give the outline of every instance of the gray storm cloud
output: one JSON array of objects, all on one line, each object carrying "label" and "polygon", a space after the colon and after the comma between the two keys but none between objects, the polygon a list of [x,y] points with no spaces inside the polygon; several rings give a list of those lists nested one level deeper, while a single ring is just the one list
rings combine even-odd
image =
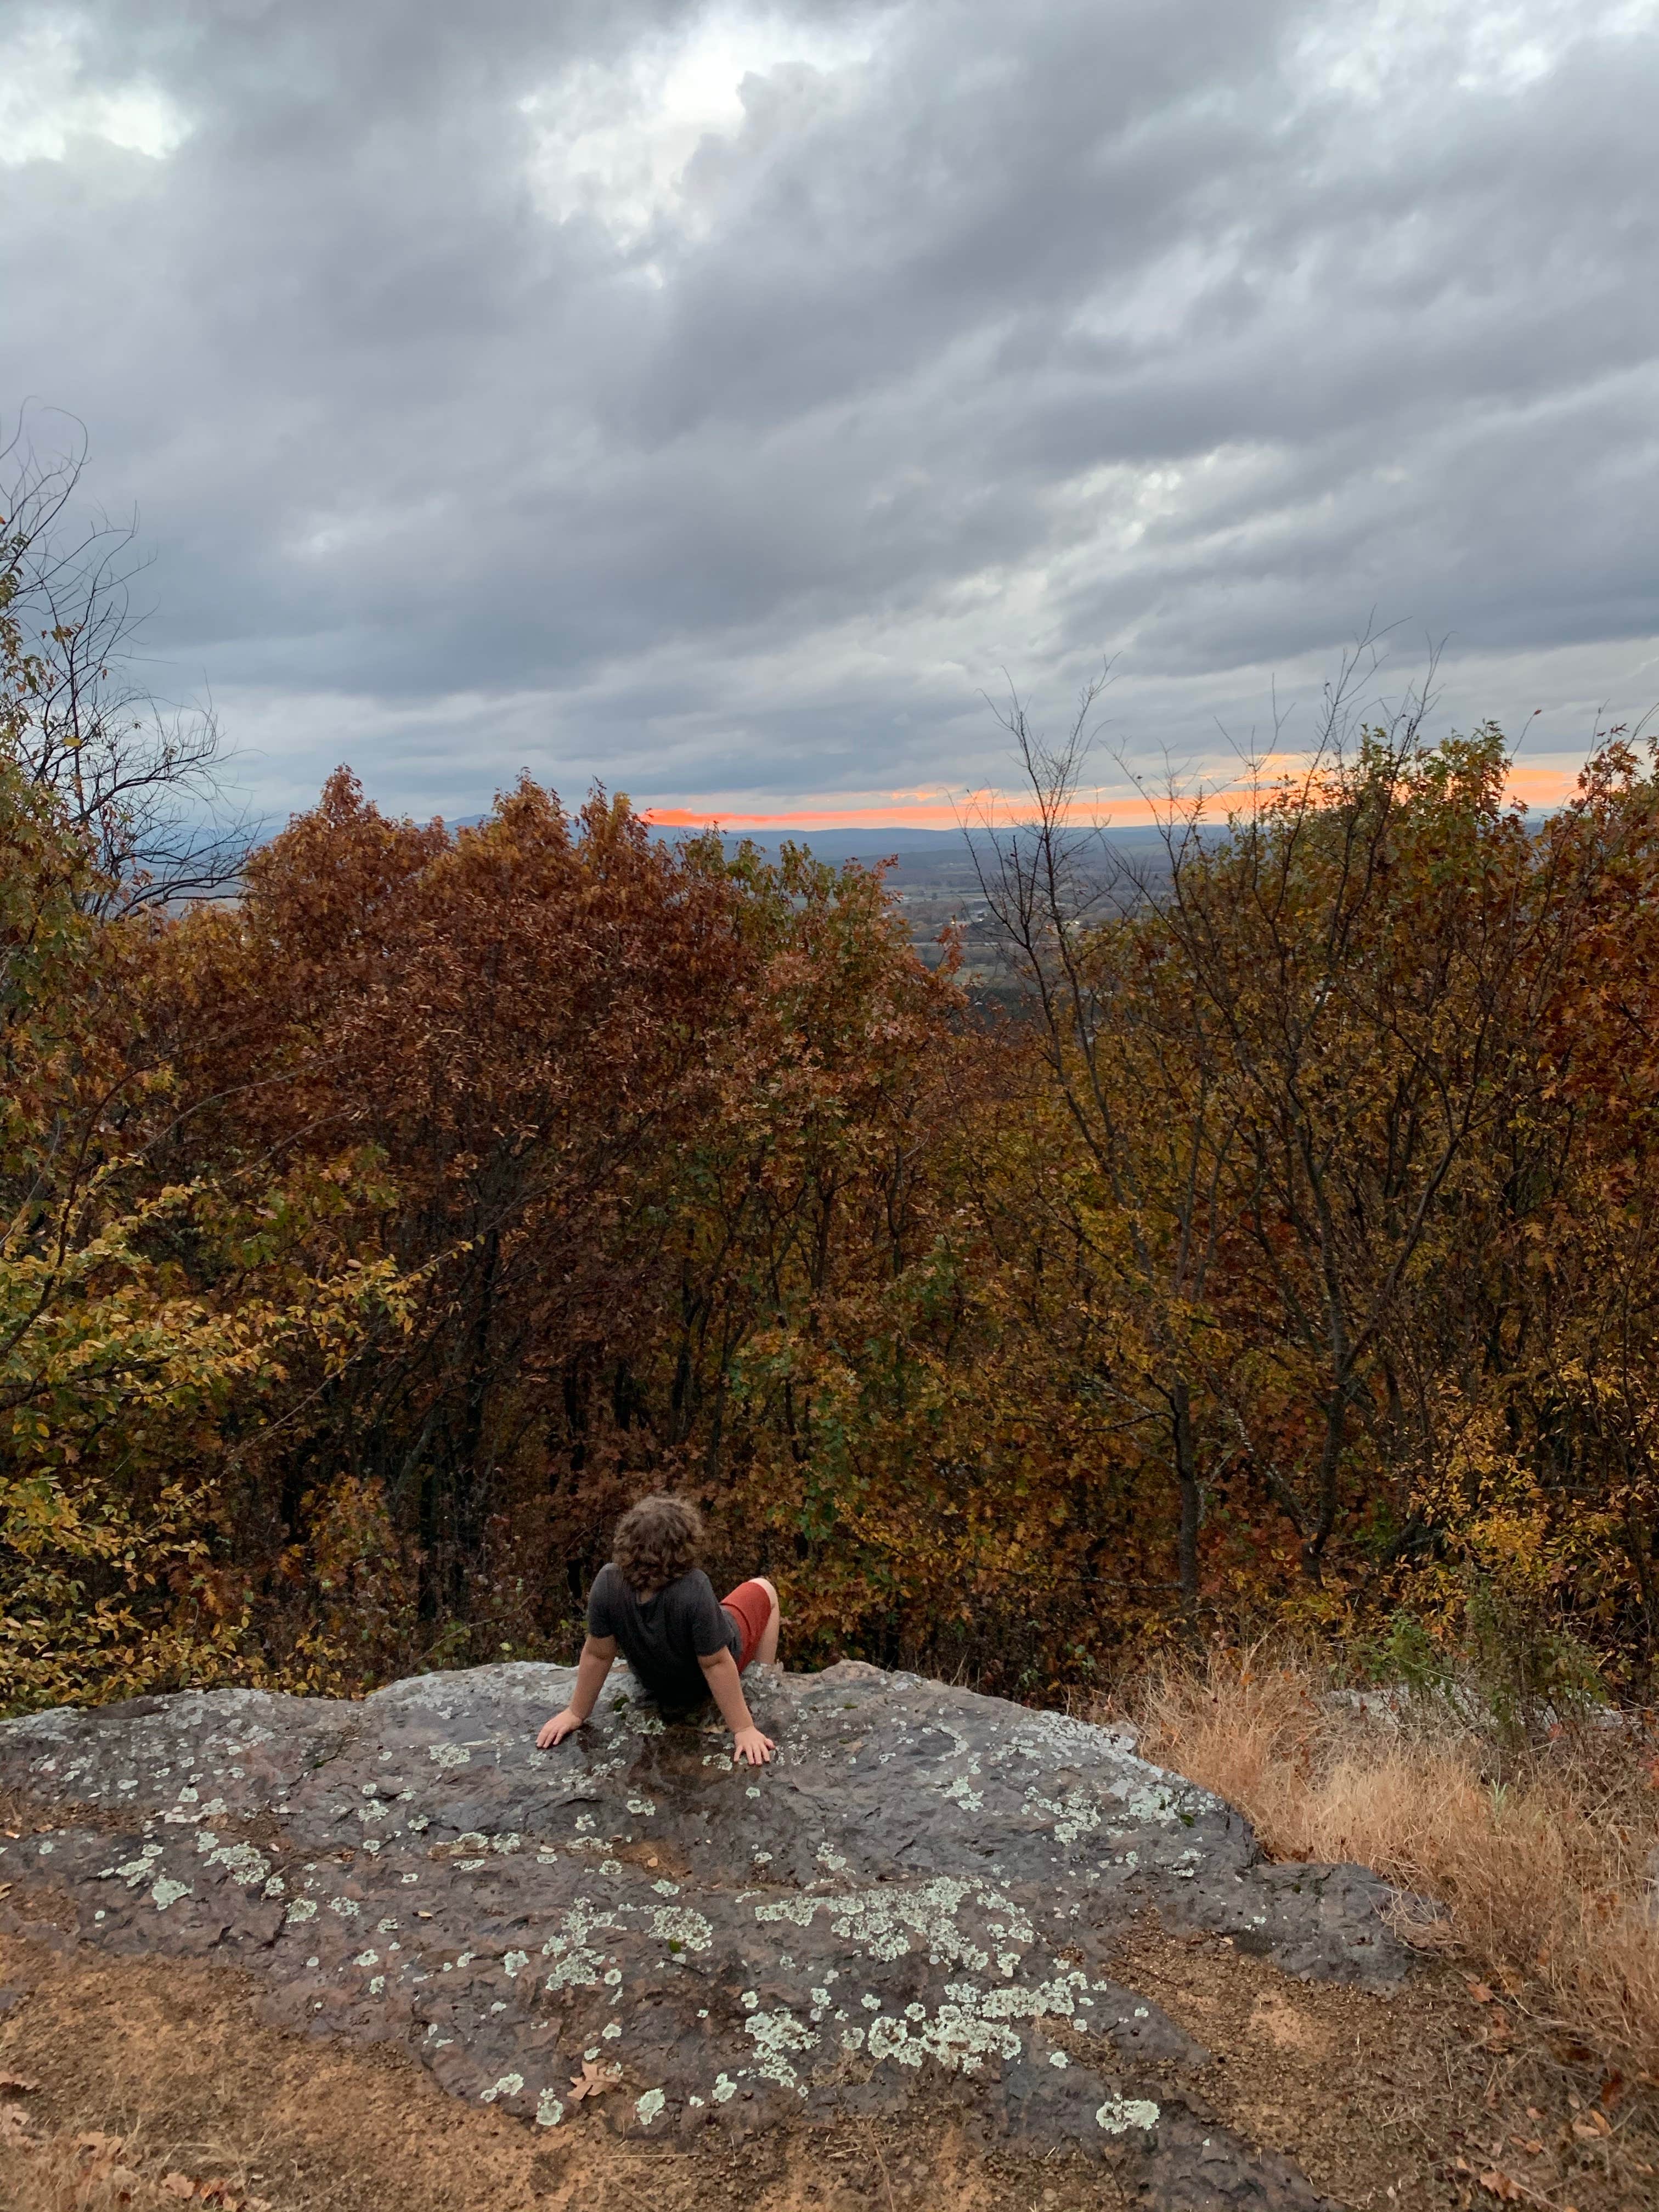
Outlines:
[{"label": "gray storm cloud", "polygon": [[0,397],[50,444],[57,406],[87,425],[96,497],[138,508],[155,551],[150,650],[174,687],[210,685],[262,801],[296,805],[342,757],[389,801],[472,811],[522,763],[573,793],[596,775],[644,797],[763,805],[995,780],[1000,736],[977,697],[1003,667],[1059,702],[1105,653],[1117,657],[1113,735],[1134,753],[1201,757],[1279,690],[1310,686],[1370,615],[1401,624],[1402,678],[1424,635],[1447,635],[1446,712],[1544,716],[1537,746],[1577,746],[1601,702],[1638,710],[1659,694],[1659,289],[1649,131],[1659,82],[1659,4],[1380,0],[898,0],[891,6],[414,5],[414,0],[30,9],[0,35]]}]

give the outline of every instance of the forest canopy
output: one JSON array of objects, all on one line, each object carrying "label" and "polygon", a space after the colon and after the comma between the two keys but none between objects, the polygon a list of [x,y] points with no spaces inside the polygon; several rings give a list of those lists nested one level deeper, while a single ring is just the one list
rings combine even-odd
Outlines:
[{"label": "forest canopy", "polygon": [[156,896],[118,787],[88,805],[78,770],[100,734],[41,736],[52,687],[14,606],[0,576],[0,1701],[8,1710],[220,1680],[353,1692],[416,1666],[562,1654],[619,1508],[647,1487],[679,1487],[707,1510],[721,1568],[779,1582],[796,1664],[851,1654],[1052,1698],[1169,1642],[1278,1624],[1392,1651],[1492,1646],[1523,1692],[1577,1679],[1645,1686],[1659,1623],[1656,1089],[1659,1089],[1659,781],[1622,736],[1599,745],[1571,803],[1541,821],[1505,800],[1509,752],[1497,728],[1431,741],[1417,723],[1367,731],[1214,819],[1173,805],[1158,873],[1105,895],[1070,806],[1077,757],[1024,742],[1031,818],[989,848],[985,884],[1024,995],[1012,1018],[982,1018],[945,963],[921,962],[879,872],[655,836],[624,801],[596,793],[576,814],[526,780],[473,829],[385,817],[345,771],[211,896]]}]

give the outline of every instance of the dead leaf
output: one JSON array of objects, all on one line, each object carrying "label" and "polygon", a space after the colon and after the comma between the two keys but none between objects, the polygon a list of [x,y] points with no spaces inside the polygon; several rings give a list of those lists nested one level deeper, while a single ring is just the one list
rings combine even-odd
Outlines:
[{"label": "dead leaf", "polygon": [[1504,2202],[1519,2202],[1524,2194],[1521,2185],[1501,2170],[1494,2168],[1479,2176],[1480,2186]]},{"label": "dead leaf", "polygon": [[40,2085],[38,2080],[7,2071],[0,2071],[0,2093],[32,2094],[38,2090]]},{"label": "dead leaf", "polygon": [[1470,1996],[1475,2002],[1484,2005],[1493,2002],[1494,1993],[1490,1986],[1482,1982],[1471,1980],[1467,1984]]},{"label": "dead leaf", "polygon": [[1540,2140],[1517,2137],[1510,2137],[1511,2143],[1528,2155],[1535,2156],[1541,2154],[1546,2147]]},{"label": "dead leaf", "polygon": [[585,2060],[580,2075],[572,2078],[569,2097],[571,2102],[579,2102],[603,2093],[615,2086],[614,2075],[605,2072],[595,2062]]},{"label": "dead leaf", "polygon": [[75,2148],[83,2162],[82,2180],[87,2186],[115,2179],[133,2178],[128,2170],[118,2177],[115,2170],[121,2165],[125,2146],[123,2138],[101,2131],[93,2131],[80,2135],[75,2140]]},{"label": "dead leaf", "polygon": [[198,2194],[204,2202],[218,2205],[225,2209],[225,2212],[238,2212],[240,2200],[234,2196],[234,2185],[227,2178],[203,2181],[198,2186]]},{"label": "dead leaf", "polygon": [[22,2107],[16,2105],[8,2104],[0,2106],[0,2143],[15,2146],[33,2144],[37,2139]]},{"label": "dead leaf", "polygon": [[191,2198],[196,2195],[196,2184],[191,2179],[175,2170],[164,2176],[160,2184],[161,2190],[165,2194],[181,2198]]},{"label": "dead leaf", "polygon": [[1607,2138],[1612,2134],[1612,2129],[1604,2114],[1595,2108],[1590,2108],[1583,2118],[1576,2118],[1571,2122],[1572,2133],[1581,2140],[1595,2141]]},{"label": "dead leaf", "polygon": [[1623,2074],[1615,2068],[1608,2071],[1602,2080],[1598,2093],[1598,2102],[1604,2110],[1610,2111],[1623,2094],[1625,2086]]}]

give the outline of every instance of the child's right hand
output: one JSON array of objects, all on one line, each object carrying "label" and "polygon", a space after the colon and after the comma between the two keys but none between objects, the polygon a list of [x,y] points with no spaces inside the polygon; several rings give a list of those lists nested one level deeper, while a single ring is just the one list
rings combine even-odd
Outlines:
[{"label": "child's right hand", "polygon": [[537,1737],[538,1747],[543,1749],[552,1747],[582,1727],[584,1723],[582,1717],[568,1707],[544,1723]]}]

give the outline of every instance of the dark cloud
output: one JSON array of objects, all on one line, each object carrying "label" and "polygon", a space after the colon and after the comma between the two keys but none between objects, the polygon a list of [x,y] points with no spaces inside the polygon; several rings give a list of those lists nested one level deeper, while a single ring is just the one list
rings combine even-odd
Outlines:
[{"label": "dark cloud", "polygon": [[1370,613],[1452,640],[1449,705],[1469,714],[1545,703],[1558,742],[1576,742],[1589,702],[1659,684],[1656,213],[1646,137],[1659,79],[1659,6],[1648,0],[1036,0],[696,9],[667,0],[422,9],[399,0],[31,9],[24,0],[0,37],[0,394],[71,409],[90,431],[97,495],[138,504],[156,551],[155,649],[181,682],[208,680],[273,802],[297,799],[343,754],[388,799],[469,811],[520,761],[575,789],[595,774],[650,796],[848,794],[994,776],[999,735],[975,696],[1001,666],[1062,697],[1102,653],[1119,653],[1118,738],[1133,750],[1199,750],[1280,677],[1305,684]]}]

